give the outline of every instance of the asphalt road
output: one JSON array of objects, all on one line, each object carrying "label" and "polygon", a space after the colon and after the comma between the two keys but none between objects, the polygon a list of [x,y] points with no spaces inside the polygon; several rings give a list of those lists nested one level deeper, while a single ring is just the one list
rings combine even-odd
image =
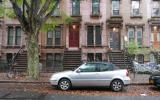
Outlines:
[{"label": "asphalt road", "polygon": [[111,96],[113,97],[109,96],[82,96],[70,95],[66,95],[50,94],[44,94],[33,92],[25,92],[21,91],[17,92],[14,91],[10,92],[4,91],[2,92],[1,90],[0,95],[0,100],[160,100],[160,97],[154,96],[156,97],[140,96],[130,96],[132,97],[126,96]]}]

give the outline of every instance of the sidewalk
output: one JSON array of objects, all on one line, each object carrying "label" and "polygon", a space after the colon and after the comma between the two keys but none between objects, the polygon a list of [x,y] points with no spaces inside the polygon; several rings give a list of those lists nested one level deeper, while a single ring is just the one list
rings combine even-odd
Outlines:
[{"label": "sidewalk", "polygon": [[[12,79],[10,79],[8,78],[6,73],[0,73],[0,83],[49,83],[49,79],[53,73],[41,73],[40,76],[39,80],[26,80],[26,79],[25,75],[18,76]],[[131,82],[133,85],[148,85],[149,83],[148,84],[149,76],[151,75],[145,74],[135,74],[135,76],[134,78],[134,74],[130,74]]]}]

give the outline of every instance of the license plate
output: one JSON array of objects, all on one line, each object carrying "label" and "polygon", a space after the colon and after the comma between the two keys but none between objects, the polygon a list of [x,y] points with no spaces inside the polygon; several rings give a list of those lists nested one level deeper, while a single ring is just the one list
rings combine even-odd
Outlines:
[{"label": "license plate", "polygon": [[150,84],[154,84],[154,81],[153,80],[149,80],[149,81]]}]

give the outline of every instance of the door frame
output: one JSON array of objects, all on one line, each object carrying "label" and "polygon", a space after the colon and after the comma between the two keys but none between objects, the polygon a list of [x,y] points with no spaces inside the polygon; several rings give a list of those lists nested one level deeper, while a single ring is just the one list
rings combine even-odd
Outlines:
[{"label": "door frame", "polygon": [[[71,24],[70,26],[69,24],[68,35],[68,50],[79,50],[80,46],[80,25],[78,24]],[[78,38],[78,44],[77,45],[79,46],[75,47],[70,46],[70,35],[71,31],[70,33],[71,29],[70,31],[71,26],[73,28],[74,27],[78,27],[78,29],[77,31],[79,32],[77,33],[78,35],[79,40]]]},{"label": "door frame", "polygon": [[120,28],[116,28],[115,32],[112,27],[109,32],[109,46],[111,49],[110,40],[111,36],[110,35],[111,33],[118,34],[119,41],[118,46],[118,48],[112,48],[112,50],[121,50],[121,34],[120,30],[122,30]]}]

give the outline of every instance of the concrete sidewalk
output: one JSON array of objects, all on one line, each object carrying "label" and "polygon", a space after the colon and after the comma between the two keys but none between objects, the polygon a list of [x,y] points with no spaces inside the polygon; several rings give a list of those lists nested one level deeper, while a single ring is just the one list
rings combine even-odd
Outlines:
[{"label": "concrete sidewalk", "polygon": [[[49,83],[49,79],[53,73],[41,73],[40,76],[39,80],[27,80],[25,76],[26,75],[17,75],[17,77],[11,79],[7,77],[7,73],[0,73],[0,83]],[[131,83],[134,85],[147,85],[149,84],[148,80],[149,82],[149,76],[151,75],[145,74],[135,74],[135,76],[134,76],[133,72],[131,75],[130,73]]]}]

